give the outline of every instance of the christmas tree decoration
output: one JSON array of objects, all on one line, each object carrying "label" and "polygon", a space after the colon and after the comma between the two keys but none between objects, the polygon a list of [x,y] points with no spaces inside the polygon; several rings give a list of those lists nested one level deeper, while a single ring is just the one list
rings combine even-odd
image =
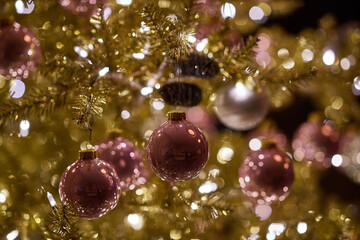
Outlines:
[{"label": "christmas tree decoration", "polygon": [[69,205],[78,217],[90,219],[98,218],[104,215],[113,209],[117,204],[119,198],[120,186],[120,181],[114,168],[109,164],[104,161],[97,158],[96,150],[92,149],[88,150],[83,150],[79,152],[79,158],[76,162],[69,166],[63,174],[60,181],[59,190],[60,199],[64,205]]},{"label": "christmas tree decoration", "polygon": [[[96,239],[209,239],[304,239],[309,240],[360,239],[359,127],[360,121],[360,22],[357,1],[265,0],[234,1],[210,0],[0,0],[0,166],[0,239],[14,240],[21,239],[83,240]],[[82,153],[80,160],[68,162],[76,146],[85,149],[92,148],[94,142],[100,158],[96,158],[95,153]],[[316,113],[334,122],[307,121],[317,126],[296,132],[308,117]],[[167,120],[166,112],[180,109],[186,113],[170,113]],[[36,41],[41,43],[41,55],[37,47]],[[112,210],[118,198],[118,210]],[[290,149],[290,136],[294,149]],[[266,141],[275,142],[272,147]]]},{"label": "christmas tree decoration", "polygon": [[248,154],[245,159],[239,170],[239,181],[244,193],[251,198],[256,199],[258,204],[269,204],[279,200],[279,201],[283,201],[289,193],[289,191],[294,181],[294,172],[292,163],[290,157],[284,152],[275,147],[274,143],[266,145],[258,151],[254,151]]},{"label": "christmas tree decoration", "polygon": [[293,137],[292,143],[292,147],[294,151],[294,158],[299,161],[311,161],[315,166],[320,167],[330,167],[333,155],[337,153],[339,145],[340,136],[339,132],[335,129],[333,121],[326,121],[323,125],[319,122],[313,121],[309,121],[299,126]]},{"label": "christmas tree decoration", "polygon": [[201,102],[202,98],[202,94],[201,90],[197,85],[181,82],[171,82],[173,83],[168,83],[163,86],[159,89],[159,93],[162,97],[165,102],[166,103],[172,105],[177,105],[189,107],[198,105]]},{"label": "christmas tree decoration", "polygon": [[113,166],[119,178],[120,182],[120,187],[122,191],[135,188],[142,184],[146,183],[147,180],[145,176],[142,176],[143,168],[146,168],[142,162],[142,156],[140,152],[133,143],[126,139],[121,137],[114,138],[110,138],[103,141],[94,147],[98,153],[99,158],[107,162]]},{"label": "christmas tree decoration", "polygon": [[207,162],[209,153],[207,140],[204,135],[198,127],[186,120],[186,116],[184,112],[168,112],[168,120],[164,123],[151,134],[147,147],[147,154],[150,165],[157,175],[164,180],[174,182],[183,182],[195,178],[205,166]]},{"label": "christmas tree decoration", "polygon": [[0,29],[0,75],[6,76],[6,79],[21,78],[25,79],[34,71],[36,67],[39,63],[41,59],[41,52],[40,43],[33,33],[29,29],[24,27],[17,23],[10,20],[1,20]]},{"label": "christmas tree decoration", "polygon": [[67,10],[76,15],[84,16],[89,17],[95,13],[97,9],[100,5],[104,5],[107,1],[108,0],[59,0],[60,5],[66,9]]},{"label": "christmas tree decoration", "polygon": [[191,53],[187,58],[186,60],[180,61],[181,62],[173,64],[174,72],[182,76],[186,76],[199,78],[208,79],[213,78],[217,76],[220,70],[220,69],[217,63],[212,59],[206,56],[198,54],[199,53]]},{"label": "christmas tree decoration", "polygon": [[215,106],[215,112],[220,122],[229,128],[242,131],[249,130],[255,127],[263,121],[268,111],[269,103],[268,96],[264,89],[259,92],[255,90],[249,88],[240,82],[235,83],[231,82],[226,84],[219,89],[216,93]]}]

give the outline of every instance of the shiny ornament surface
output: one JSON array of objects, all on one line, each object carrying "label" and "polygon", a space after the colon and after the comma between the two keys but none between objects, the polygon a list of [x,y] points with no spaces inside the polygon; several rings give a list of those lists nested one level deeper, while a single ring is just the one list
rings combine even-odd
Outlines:
[{"label": "shiny ornament surface", "polygon": [[240,185],[245,193],[245,194],[254,199],[256,199],[259,204],[270,203],[280,200],[280,201],[284,200],[289,193],[290,187],[292,186],[294,179],[294,172],[291,160],[286,153],[274,147],[265,148],[258,151],[252,152],[247,155],[242,165],[239,169],[239,179]]},{"label": "shiny ornament surface", "polygon": [[165,180],[173,182],[183,182],[195,178],[205,166],[207,162],[209,153],[207,140],[199,128],[185,119],[185,113],[183,113],[183,117],[170,119],[164,123],[151,134],[147,149],[147,154],[150,165],[158,176]]},{"label": "shiny ornament surface", "polygon": [[83,218],[92,219],[100,217],[112,210],[117,204],[119,196],[119,179],[113,167],[106,162],[97,158],[86,158],[84,159],[80,159],[68,167],[61,177],[59,188],[60,199],[64,205],[70,205],[76,215]]},{"label": "shiny ornament surface", "polygon": [[292,147],[294,151],[294,158],[299,161],[311,161],[315,166],[320,167],[331,167],[331,159],[333,155],[337,153],[339,142],[340,135],[330,121],[325,122],[324,124],[317,122],[312,122],[308,121],[310,122],[303,123],[297,130],[294,135],[292,143]]},{"label": "shiny ornament surface", "polygon": [[107,162],[113,166],[120,180],[120,187],[122,191],[132,189],[147,182],[147,175],[143,175],[142,172],[147,171],[142,168],[146,168],[142,162],[142,155],[132,142],[124,138],[119,137],[108,139],[98,144],[95,148],[97,150],[99,158]]},{"label": "shiny ornament surface", "polygon": [[8,79],[19,78],[23,79],[28,78],[29,74],[33,72],[41,59],[41,52],[40,43],[31,31],[17,23],[7,23],[9,24],[0,25],[0,74],[5,76]]},{"label": "shiny ornament surface", "polygon": [[89,17],[95,13],[97,9],[101,4],[105,4],[108,0],[60,0],[60,5],[64,7],[67,10],[73,13],[73,14],[85,16]]},{"label": "shiny ornament surface", "polygon": [[220,88],[217,92],[215,102],[216,111],[215,111],[218,118],[225,126],[234,130],[240,130],[242,131],[249,130],[255,127],[263,121],[268,111],[269,106],[269,102],[268,97],[265,91],[258,92],[250,89],[241,82],[235,83],[229,83]]}]

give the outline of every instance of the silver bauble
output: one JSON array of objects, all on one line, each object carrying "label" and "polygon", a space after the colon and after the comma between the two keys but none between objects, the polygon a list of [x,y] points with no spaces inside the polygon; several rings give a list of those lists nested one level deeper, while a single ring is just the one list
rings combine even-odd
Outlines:
[{"label": "silver bauble", "polygon": [[253,128],[263,121],[268,111],[269,105],[269,101],[267,93],[263,90],[259,91],[250,89],[241,82],[233,83],[233,82],[225,85],[218,90],[216,96],[215,104],[216,110],[216,114],[219,120],[226,126],[234,130],[238,130],[245,131]]}]

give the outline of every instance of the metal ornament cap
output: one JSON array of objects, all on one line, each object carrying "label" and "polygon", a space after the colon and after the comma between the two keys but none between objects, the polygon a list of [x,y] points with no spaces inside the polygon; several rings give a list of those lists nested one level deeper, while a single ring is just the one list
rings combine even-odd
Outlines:
[{"label": "metal ornament cap", "polygon": [[94,149],[89,149],[85,150],[80,150],[79,153],[79,159],[83,160],[92,159],[96,159],[98,156],[97,151]]},{"label": "metal ornament cap", "polygon": [[186,119],[186,115],[184,111],[171,111],[173,112],[168,112],[167,115],[168,116],[168,120],[184,120]]}]

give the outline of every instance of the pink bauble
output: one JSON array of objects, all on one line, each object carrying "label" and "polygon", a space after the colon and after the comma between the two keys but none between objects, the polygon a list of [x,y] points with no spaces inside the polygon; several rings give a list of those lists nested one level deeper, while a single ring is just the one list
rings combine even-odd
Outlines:
[{"label": "pink bauble", "polygon": [[250,132],[247,136],[247,140],[250,141],[253,139],[258,139],[261,141],[271,141],[275,143],[277,147],[282,148],[286,148],[287,144],[287,139],[284,133],[279,130],[280,129],[274,128],[259,128]]},{"label": "pink bauble", "polygon": [[121,137],[108,139],[98,144],[95,148],[98,152],[99,158],[102,159],[112,165],[116,171],[118,176],[120,180],[120,186],[122,191],[135,188],[142,184],[146,183],[148,176],[143,174],[146,168],[142,162],[142,158],[141,154],[138,150],[133,143],[126,139]]},{"label": "pink bauble", "polygon": [[98,7],[98,5],[104,4],[108,1],[106,0],[59,0],[61,6],[62,6],[67,10],[71,12],[76,15],[79,15],[89,17],[94,14],[95,14]]},{"label": "pink bauble", "polygon": [[328,121],[323,124],[316,122],[307,122],[302,124],[295,133],[293,139],[292,143],[292,147],[294,151],[294,158],[299,161],[311,161],[317,168],[322,166],[327,167],[331,167],[331,159],[333,155],[337,153],[339,142],[340,135],[333,125],[332,121]]},{"label": "pink bauble", "polygon": [[95,150],[86,150],[80,152],[80,158],[76,162],[69,166],[63,174],[60,181],[59,190],[60,199],[64,205],[70,205],[75,214],[83,218],[92,219],[100,217],[112,210],[117,205],[120,189],[119,185],[120,185],[118,176],[112,166],[104,161],[97,158]]},{"label": "pink bauble", "polygon": [[217,120],[215,116],[210,114],[207,110],[198,106],[194,107],[188,108],[186,111],[187,120],[191,122],[197,126],[208,135],[217,133],[217,128],[216,123],[217,125]]},{"label": "pink bauble", "polygon": [[258,204],[271,203],[280,200],[280,201],[284,200],[289,193],[290,187],[292,186],[294,179],[294,171],[290,157],[284,152],[278,149],[275,146],[265,147],[258,151],[252,152],[248,154],[239,170],[239,183],[246,195],[257,200]]},{"label": "pink bauble", "polygon": [[169,120],[164,123],[151,134],[147,149],[147,154],[150,165],[158,176],[165,180],[173,182],[183,182],[195,178],[205,166],[207,162],[209,153],[207,140],[199,128],[187,120],[184,112],[172,112],[168,114]]},{"label": "pink bauble", "polygon": [[0,74],[5,76],[7,79],[20,78],[24,79],[28,77],[30,73],[34,71],[41,59],[41,52],[40,43],[31,31],[17,23],[12,23],[8,22],[5,24],[0,24]]}]

